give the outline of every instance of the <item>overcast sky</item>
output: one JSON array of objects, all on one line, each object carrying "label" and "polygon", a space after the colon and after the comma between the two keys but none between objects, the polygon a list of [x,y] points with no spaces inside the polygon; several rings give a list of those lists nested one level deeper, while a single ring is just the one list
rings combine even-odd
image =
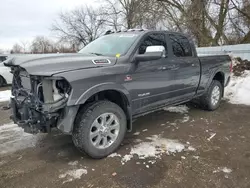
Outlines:
[{"label": "overcast sky", "polygon": [[57,18],[58,12],[70,10],[75,8],[75,7],[87,4],[87,5],[96,6],[97,4],[91,3],[95,0],[38,0],[2,0],[0,3],[0,49],[11,49],[14,43],[24,41],[31,41],[35,36],[39,35],[43,35],[53,37],[53,35],[50,30],[50,28],[53,22]]}]

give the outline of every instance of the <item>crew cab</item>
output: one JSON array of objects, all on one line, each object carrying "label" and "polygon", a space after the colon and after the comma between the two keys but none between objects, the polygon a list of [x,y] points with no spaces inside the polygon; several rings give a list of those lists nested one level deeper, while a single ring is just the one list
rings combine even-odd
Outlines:
[{"label": "crew cab", "polygon": [[173,106],[193,100],[198,101],[204,109],[211,111],[218,108],[224,93],[224,89],[230,80],[230,71],[233,67],[228,55],[198,57],[193,42],[184,35],[180,33],[164,31],[136,30],[114,33],[110,32],[87,45],[76,54],[31,55],[16,57],[5,61],[5,65],[11,68],[13,75],[11,105],[13,114],[11,118],[28,133],[50,132],[52,128],[57,128],[66,134],[72,135],[74,145],[81,151],[94,158],[103,158],[115,151],[123,141],[125,133],[132,130],[132,121],[143,114],[157,110],[167,106]]}]

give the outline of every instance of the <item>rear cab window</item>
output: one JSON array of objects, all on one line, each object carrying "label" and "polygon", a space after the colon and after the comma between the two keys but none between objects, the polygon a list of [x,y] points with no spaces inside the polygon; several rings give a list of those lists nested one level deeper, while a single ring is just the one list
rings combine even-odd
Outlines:
[{"label": "rear cab window", "polygon": [[169,37],[173,52],[173,55],[176,57],[192,57],[193,55],[191,46],[189,40],[184,36],[177,34],[169,34]]}]

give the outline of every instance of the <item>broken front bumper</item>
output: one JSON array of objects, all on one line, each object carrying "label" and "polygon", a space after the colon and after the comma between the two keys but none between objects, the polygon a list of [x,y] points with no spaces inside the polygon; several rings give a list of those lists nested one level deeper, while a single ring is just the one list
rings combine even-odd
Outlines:
[{"label": "broken front bumper", "polygon": [[[23,99],[18,99],[14,97],[11,97],[10,103],[12,110],[12,112],[11,119],[17,124],[25,130],[23,131],[34,134],[41,132],[50,132],[52,127],[55,127],[56,125],[57,120],[60,115],[58,108],[62,108],[61,107],[66,105],[67,100],[66,99],[58,101],[56,103],[44,105],[44,106],[38,109],[38,107],[33,105],[30,101],[29,99],[28,99],[23,102]],[[45,111],[41,109],[46,109],[46,111]],[[21,103],[19,102],[22,101]]]}]

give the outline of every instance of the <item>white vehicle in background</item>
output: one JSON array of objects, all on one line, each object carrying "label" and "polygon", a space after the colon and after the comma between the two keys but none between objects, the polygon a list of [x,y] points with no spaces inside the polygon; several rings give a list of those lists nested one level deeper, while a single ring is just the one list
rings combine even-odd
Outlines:
[{"label": "white vehicle in background", "polygon": [[1,87],[7,84],[11,84],[12,82],[13,75],[10,72],[10,68],[5,66],[4,67],[3,60],[4,62],[7,58],[7,56],[5,55],[0,55],[0,87]]}]

